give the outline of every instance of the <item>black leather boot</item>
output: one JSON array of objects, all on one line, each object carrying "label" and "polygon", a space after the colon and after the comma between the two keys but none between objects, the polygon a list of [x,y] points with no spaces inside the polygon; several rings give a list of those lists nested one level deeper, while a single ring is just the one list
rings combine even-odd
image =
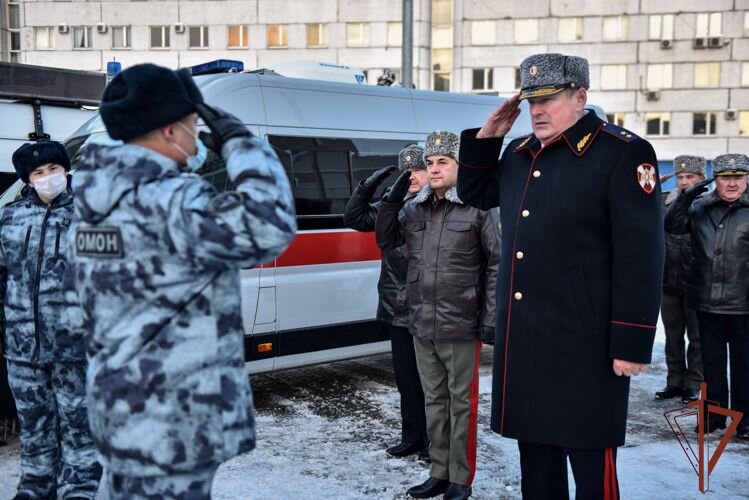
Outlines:
[{"label": "black leather boot", "polygon": [[448,487],[444,495],[443,500],[465,500],[469,498],[472,494],[472,490],[471,486],[464,485],[451,482]]},{"label": "black leather boot", "polygon": [[422,450],[422,445],[419,443],[412,443],[402,442],[399,444],[386,449],[386,452],[390,455],[396,457],[403,457],[414,454]]},{"label": "black leather boot", "polygon": [[430,477],[423,483],[417,486],[410,488],[407,492],[408,495],[414,498],[430,498],[442,494],[446,492],[450,484],[448,480]]}]

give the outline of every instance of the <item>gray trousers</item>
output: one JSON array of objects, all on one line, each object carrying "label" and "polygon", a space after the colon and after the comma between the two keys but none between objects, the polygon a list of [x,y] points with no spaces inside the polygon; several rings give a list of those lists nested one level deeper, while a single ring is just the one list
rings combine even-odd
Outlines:
[{"label": "gray trousers", "polygon": [[446,479],[456,484],[471,485],[475,474],[476,462],[478,408],[479,360],[482,344],[478,339],[469,341],[433,340],[414,338],[417,364],[425,397],[427,432],[430,442],[429,452],[431,461],[430,476],[439,479]]},{"label": "gray trousers", "polygon": [[[661,314],[665,329],[666,342],[665,347],[665,355],[668,372],[666,385],[681,388],[686,388],[699,390],[703,377],[703,372],[699,333],[696,312],[686,306],[686,297],[664,292],[662,298]],[[684,335],[685,329],[689,343],[685,353],[685,340]]]},{"label": "gray trousers", "polygon": [[116,475],[107,470],[106,475],[106,500],[207,500],[211,498],[210,494],[212,482],[218,467],[214,467],[203,470],[163,476],[135,477]]}]

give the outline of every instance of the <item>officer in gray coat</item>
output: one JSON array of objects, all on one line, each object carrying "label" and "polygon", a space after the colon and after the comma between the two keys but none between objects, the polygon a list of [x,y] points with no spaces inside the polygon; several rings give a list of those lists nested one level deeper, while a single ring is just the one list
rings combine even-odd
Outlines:
[{"label": "officer in gray coat", "polygon": [[[90,365],[87,381],[91,427],[107,471],[107,491],[110,499],[159,498],[209,498],[212,481],[219,463],[255,447],[255,429],[251,389],[244,364],[243,330],[240,306],[239,268],[270,261],[287,247],[296,231],[294,204],[288,180],[276,155],[264,141],[252,135],[236,117],[206,105],[189,73],[143,63],[124,70],[113,79],[104,91],[99,112],[110,136],[125,143],[118,146],[90,144],[83,150],[74,186],[75,206],[73,229],[77,291],[84,308],[84,321]],[[220,195],[210,183],[186,171],[200,168],[205,158],[206,146],[221,154],[234,189]],[[211,131],[197,136],[198,113]]]},{"label": "officer in gray coat", "polygon": [[73,212],[73,199],[68,187],[69,159],[62,144],[50,141],[25,144],[13,153],[12,161],[19,178],[27,185],[21,198],[0,210],[0,296],[3,300],[2,326],[8,370],[8,380],[16,402],[20,426],[21,450],[21,474],[16,499],[59,498],[94,498],[101,474],[89,428],[85,403],[85,352],[80,324],[76,322],[78,305],[65,294],[65,281],[69,274],[69,247],[66,243]]}]

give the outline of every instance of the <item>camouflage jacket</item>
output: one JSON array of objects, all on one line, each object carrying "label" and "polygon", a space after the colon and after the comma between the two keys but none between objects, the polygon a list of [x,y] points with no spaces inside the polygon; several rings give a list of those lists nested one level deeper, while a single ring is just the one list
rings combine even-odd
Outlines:
[{"label": "camouflage jacket", "polygon": [[73,200],[70,192],[63,192],[49,205],[40,201],[33,189],[27,189],[22,198],[0,209],[0,295],[3,299],[3,327],[6,358],[12,361],[44,364],[48,363],[86,360],[81,331],[71,322],[77,303],[65,296],[63,282],[67,273],[70,254],[67,236],[73,213]]},{"label": "camouflage jacket", "polygon": [[240,300],[239,268],[271,260],[288,246],[296,231],[294,204],[287,177],[273,150],[263,141],[255,137],[231,139],[222,150],[235,191],[218,194],[213,186],[196,175],[182,173],[175,161],[137,145],[112,146],[88,145],[84,149],[74,181],[75,207],[73,230],[75,285],[81,302],[89,361],[87,388],[90,425],[105,467],[125,476],[163,475],[208,468],[254,447],[255,437],[252,394],[244,362],[244,342]]}]

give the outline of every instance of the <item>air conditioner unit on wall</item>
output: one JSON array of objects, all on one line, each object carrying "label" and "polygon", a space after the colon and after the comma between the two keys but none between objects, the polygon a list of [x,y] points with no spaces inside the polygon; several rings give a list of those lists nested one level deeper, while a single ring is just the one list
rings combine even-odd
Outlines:
[{"label": "air conditioner unit on wall", "polygon": [[183,23],[175,23],[174,26],[175,33],[184,33],[185,31],[185,27]]},{"label": "air conditioner unit on wall", "polygon": [[64,23],[60,23],[59,25],[58,23],[58,32],[61,34],[65,34],[69,33],[69,27],[68,25]]},{"label": "air conditioner unit on wall", "polygon": [[727,45],[728,45],[728,41],[723,39],[724,38],[719,36],[717,37],[710,37],[708,41],[708,44],[710,48],[721,48]]},{"label": "air conditioner unit on wall", "polygon": [[661,49],[669,49],[673,47],[673,42],[672,40],[664,39],[662,41],[661,39],[660,45]]},{"label": "air conditioner unit on wall", "polygon": [[107,32],[108,28],[108,26],[104,23],[98,23],[97,26],[97,32],[103,34]]},{"label": "air conditioner unit on wall", "polygon": [[708,47],[708,38],[704,37],[698,37],[700,38],[695,38],[693,41],[693,48],[698,49],[703,49]]},{"label": "air conditioner unit on wall", "polygon": [[647,101],[656,101],[660,99],[660,91],[656,90],[649,90],[645,91],[645,96]]},{"label": "air conditioner unit on wall", "polygon": [[725,112],[725,119],[731,121],[736,119],[738,115],[737,110],[735,109],[727,109]]}]

